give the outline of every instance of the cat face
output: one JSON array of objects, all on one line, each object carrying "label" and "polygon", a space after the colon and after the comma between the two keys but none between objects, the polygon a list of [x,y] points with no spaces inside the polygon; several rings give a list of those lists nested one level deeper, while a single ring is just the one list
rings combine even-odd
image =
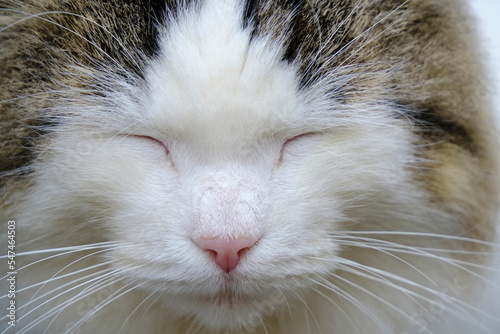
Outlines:
[{"label": "cat face", "polygon": [[[358,216],[348,212],[353,208],[390,198],[398,205],[405,205],[394,190],[408,192],[406,171],[400,168],[401,160],[410,160],[411,140],[407,123],[390,117],[395,108],[378,97],[372,106],[363,102],[342,104],[326,91],[339,83],[341,77],[307,88],[300,88],[299,65],[281,60],[283,45],[266,35],[251,39],[251,31],[241,27],[241,8],[207,2],[198,12],[191,8],[160,38],[160,54],[149,64],[142,84],[132,88],[123,83],[125,99],[110,97],[116,106],[113,110],[91,111],[62,127],[54,144],[56,153],[49,164],[55,166],[67,206],[83,207],[87,217],[98,216],[103,220],[103,237],[118,245],[106,255],[114,268],[143,289],[173,298],[183,314],[194,317],[204,325],[216,328],[238,326],[236,319],[242,318],[272,294],[279,300],[293,297],[295,291],[313,285],[316,278],[334,271],[341,246],[331,236],[351,226],[354,220],[365,221],[370,208]],[[84,158],[76,147],[90,147]],[[284,308],[283,301],[276,309]]]},{"label": "cat face", "polygon": [[[467,44],[459,37],[444,52],[432,22],[452,20],[450,12],[409,1],[393,3],[371,1],[318,3],[317,11],[308,4],[206,0],[181,3],[167,1],[167,16],[153,24],[139,20],[131,33],[122,26],[136,10],[102,3],[83,9],[76,3],[57,9],[77,21],[71,24],[56,19],[38,27],[42,36],[54,36],[51,29],[62,28],[56,35],[70,42],[71,52],[57,39],[39,37],[41,53],[59,64],[43,63],[36,95],[50,95],[25,108],[43,110],[46,135],[32,140],[39,145],[28,188],[13,210],[25,229],[20,242],[29,249],[74,247],[72,252],[43,260],[35,269],[47,278],[25,275],[27,288],[57,281],[63,270],[79,266],[67,277],[67,298],[55,288],[39,299],[24,297],[31,312],[42,314],[26,324],[25,331],[53,326],[60,331],[77,329],[97,314],[93,328],[123,329],[130,318],[151,331],[162,329],[183,334],[196,327],[201,332],[267,332],[268,328],[276,333],[379,331],[386,332],[413,329],[423,305],[441,297],[453,318],[470,319],[453,301],[474,288],[455,288],[456,294],[442,293],[459,271],[469,283],[471,271],[462,269],[460,261],[481,262],[479,254],[492,230],[491,213],[496,194],[485,176],[494,164],[489,155],[488,138],[477,131],[484,125],[480,111],[470,118],[469,98],[459,104],[449,99],[449,92],[467,94],[473,75],[451,70],[445,74],[435,68],[456,68],[473,61],[460,57]],[[88,313],[80,314],[82,301],[119,282],[121,286]],[[61,311],[64,318],[79,315],[69,326],[51,317]],[[475,226],[479,216],[485,227]],[[119,308],[114,300],[123,297]]]}]

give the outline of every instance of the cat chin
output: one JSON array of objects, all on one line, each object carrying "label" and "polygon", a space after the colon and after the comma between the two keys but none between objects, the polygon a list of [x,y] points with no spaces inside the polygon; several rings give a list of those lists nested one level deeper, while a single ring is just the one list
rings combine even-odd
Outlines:
[{"label": "cat chin", "polygon": [[165,296],[165,305],[171,312],[176,313],[188,321],[195,324],[201,329],[211,331],[227,331],[231,332],[243,329],[250,332],[264,322],[264,319],[271,318],[277,313],[281,312],[285,306],[285,295],[277,289],[276,291],[257,295],[239,295],[231,293],[226,293],[210,296],[183,296],[169,297]]},{"label": "cat chin", "polygon": [[[172,276],[172,271],[159,271],[153,274],[148,270],[141,270],[130,272],[130,277],[124,281],[123,285],[130,285],[139,286],[133,305],[146,304],[154,300],[153,307],[164,311],[166,316],[180,323],[180,327],[185,326],[197,333],[251,333],[259,329],[262,324],[277,318],[294,307],[295,301],[300,304],[301,296],[307,295],[311,284],[305,276],[287,277],[276,268],[275,278],[247,272],[247,267],[244,265],[229,274],[223,273],[218,267],[211,270],[206,270],[204,275],[193,276],[193,273],[186,273],[195,283],[188,284],[176,281],[170,281],[167,277]],[[198,267],[206,267],[201,262]],[[183,272],[180,267],[175,272]],[[311,272],[309,276],[315,275]]]}]

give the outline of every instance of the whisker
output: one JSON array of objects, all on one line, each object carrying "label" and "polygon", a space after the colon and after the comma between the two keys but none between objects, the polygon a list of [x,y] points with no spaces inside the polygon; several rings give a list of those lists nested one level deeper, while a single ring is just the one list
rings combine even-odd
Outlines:
[{"label": "whisker", "polygon": [[[482,324],[474,318],[469,316],[469,313],[461,306],[473,311],[478,312],[487,317],[500,323],[500,320],[485,312],[456,298],[454,298],[436,290],[430,289],[420,284],[397,275],[375,268],[362,265],[356,262],[353,269],[349,266],[354,264],[344,265],[339,265],[345,270],[355,275],[369,279],[394,288],[404,293],[409,296],[414,296],[429,303],[435,302],[435,300],[422,296],[416,292],[403,287],[387,280],[379,277],[379,274],[422,289],[443,300],[448,304],[453,305],[453,308],[445,308],[446,311],[460,319],[466,320],[470,324],[476,326],[482,326]],[[358,268],[370,272],[378,274],[373,276],[360,272]],[[416,303],[423,309],[426,309],[420,303]],[[439,321],[440,320],[433,316],[435,321]],[[453,309],[457,307],[457,311]],[[415,301],[412,297],[411,299]]]},{"label": "whisker", "polygon": [[[96,275],[100,275],[89,280],[79,284],[69,289],[66,289],[62,292],[44,301],[43,303],[39,304],[22,315],[18,320],[19,321],[26,317],[30,314],[43,306],[48,303],[72,291],[88,284],[92,284],[89,286],[93,286],[96,284],[91,282],[95,281],[100,282],[108,278],[114,274],[114,272],[109,270],[105,270],[94,274],[87,275],[87,278]],[[85,298],[85,297],[89,295],[85,295],[80,298],[76,299],[71,299],[68,301],[58,305],[47,311],[34,319],[23,328],[23,331],[27,331],[53,315],[64,309],[71,302],[75,302]],[[22,305],[23,309],[29,305]],[[102,276],[100,272],[104,272]]]},{"label": "whisker", "polygon": [[400,231],[342,231],[343,235],[385,235],[408,236],[415,237],[432,238],[448,240],[469,242],[475,244],[496,248],[500,248],[500,244],[472,238],[451,235],[432,233],[422,232]]},{"label": "whisker", "polygon": [[351,246],[358,247],[369,248],[374,250],[379,251],[387,255],[392,257],[405,264],[412,269],[424,277],[432,283],[436,285],[438,284],[435,282],[427,275],[421,270],[414,265],[403,259],[402,258],[391,253],[391,249],[379,247],[377,246],[372,246],[368,244],[360,242],[345,242],[345,240],[337,240],[339,243]]},{"label": "whisker", "polygon": [[[291,309],[290,304],[287,299],[285,295],[281,289],[279,288],[277,288],[279,292],[280,292],[287,307],[290,317],[291,318],[293,318],[292,310]],[[295,291],[292,292],[296,293]]]},{"label": "whisker", "polygon": [[[354,327],[356,327],[354,322],[351,316],[348,315],[337,303],[320,291],[317,288],[313,287],[312,290],[323,297],[337,309],[353,326]],[[345,297],[346,293],[339,288],[334,286],[326,286],[323,284],[314,280],[311,280],[316,284],[320,285],[331,291],[335,292],[338,296],[344,298],[348,299],[352,304],[354,302]],[[318,275],[318,278],[323,279],[322,277]],[[360,307],[358,305],[354,304],[356,307]]]},{"label": "whisker", "polygon": [[[313,283],[321,286],[335,293],[339,296],[344,298],[359,309],[369,317],[378,327],[386,332],[391,331],[387,324],[383,322],[379,315],[376,314],[362,303],[354,297],[350,295],[339,287],[330,282],[326,280],[322,277],[318,275],[318,278],[322,280],[323,282],[318,281],[308,277]],[[339,305],[338,305],[329,297],[317,289],[313,288],[314,291],[319,294],[323,297],[334,306],[340,310],[348,319],[352,318],[346,314]]]},{"label": "whisker", "polygon": [[[117,245],[117,243],[113,242],[102,242],[104,243],[93,244],[87,245],[63,247],[59,248],[47,249],[33,251],[23,252],[15,255],[16,257],[20,256],[35,255],[47,253],[62,252],[54,255],[37,260],[17,269],[17,271],[23,270],[33,265],[52,259],[62,256],[76,253],[89,250]],[[5,279],[8,275],[5,276],[0,279]]]},{"label": "whisker", "polygon": [[[143,282],[138,284],[134,283],[130,283],[117,290],[104,300],[101,304],[97,306],[74,324],[68,331],[69,332],[74,331],[79,328],[82,324],[98,312],[111,303],[117,299],[128,293],[141,287],[146,282]],[[120,291],[125,289],[130,286],[132,287],[122,292]],[[114,298],[113,295],[117,295]]]},{"label": "whisker", "polygon": [[[350,239],[368,241],[366,244],[373,245],[377,245],[381,244],[395,247],[397,249],[401,248],[410,251],[414,251],[415,255],[422,254],[431,255],[436,258],[440,256],[430,252],[455,254],[478,255],[493,256],[495,252],[477,251],[458,249],[441,248],[418,246],[411,246],[389,241],[384,239],[361,237],[353,235],[334,233],[331,238],[336,240],[336,241],[349,243],[344,239]],[[483,246],[490,247],[497,244],[482,243],[479,239],[479,244]],[[466,241],[473,243],[477,240],[475,239],[466,239]],[[482,266],[482,269],[492,269],[488,267]],[[441,238],[443,235],[438,234],[436,238]],[[453,241],[463,241],[459,239],[450,240]],[[359,245],[365,244],[365,242],[360,242]],[[469,263],[467,261],[459,260],[465,263]],[[425,236],[425,238],[429,238],[431,236]],[[451,260],[456,260],[451,258],[447,258]],[[407,235],[411,237],[411,233]]]},{"label": "whisker", "polygon": [[[45,281],[39,289],[35,293],[31,298],[34,298],[41,289],[48,283],[57,279],[62,278],[60,277],[56,277],[57,275],[69,267],[89,257],[108,251],[106,248],[105,250],[101,250],[90,254],[88,254],[73,261],[55,273],[52,277]],[[90,270],[91,268],[100,266],[111,263],[111,261],[103,263],[101,263],[97,264],[97,265],[85,268],[78,271],[83,271]],[[67,274],[69,275],[73,275],[77,272],[72,272],[74,273]],[[29,303],[32,300],[30,299],[31,300],[27,302]]]},{"label": "whisker", "polygon": [[46,16],[54,14],[63,14],[77,17],[92,23],[102,29],[112,37],[112,39],[116,41],[124,51],[128,57],[129,60],[133,62],[135,66],[140,67],[128,49],[118,38],[102,25],[91,19],[82,15],[74,13],[61,11],[48,11],[36,14],[32,14],[30,13],[12,9],[2,8],[0,10],[8,11],[28,15],[28,16],[19,20],[0,29],[0,33],[24,21],[29,20],[33,18],[37,18],[53,24],[61,28],[73,33],[88,42],[94,46],[106,55],[119,66],[124,69],[116,60],[105,52],[98,46],[94,43],[72,30],[68,28],[63,26],[52,20],[41,17]]},{"label": "whisker", "polygon": [[309,313],[315,322],[316,326],[321,334],[322,333],[321,326],[320,326],[318,321],[313,312],[305,300],[301,297],[299,293],[295,291],[293,291],[299,300],[301,301],[302,305],[304,305],[304,311],[308,313],[305,313],[305,318],[307,319],[309,318],[308,314]]},{"label": "whisker", "polygon": [[[118,242],[100,242],[100,243],[80,245],[69,246],[54,248],[50,248],[16,253],[16,256],[20,256],[35,255],[49,253],[61,252],[65,252],[70,251],[70,252],[59,254],[62,255],[66,255],[71,253],[71,252],[75,252],[88,250],[97,248],[106,247],[110,245],[114,245]],[[0,258],[7,258],[3,254]]]},{"label": "whisker", "polygon": [[[363,0],[359,0],[354,7],[349,13],[340,23],[336,28],[330,35],[328,39],[325,41],[320,49],[317,54],[320,55],[329,43],[336,35],[341,27],[345,25],[345,24],[352,16],[360,5],[362,1]],[[313,61],[315,61],[316,57]],[[342,37],[345,38],[345,36]]]},{"label": "whisker", "polygon": [[[65,294],[81,287],[94,281],[99,281],[108,276],[113,274],[118,270],[113,270],[109,268],[92,273],[74,280],[45,293],[37,297],[24,305],[20,306],[19,310],[25,309],[30,306],[30,304],[37,302],[39,300],[44,300],[44,302],[40,304],[37,304],[37,306],[21,316],[19,319],[20,320],[25,316],[26,316],[40,307]],[[51,295],[55,292],[60,290],[64,291],[56,295],[49,299],[44,299]],[[73,287],[72,285],[80,280],[84,282]],[[90,277],[98,275],[97,277],[92,278]],[[72,288],[67,289],[67,287],[71,287]]]},{"label": "whisker", "polygon": [[[309,0],[307,2],[307,3],[313,13],[314,19],[317,26],[317,31],[319,43],[318,48],[320,50],[322,50],[324,45],[322,39],[323,39],[321,27],[321,24],[319,20],[318,14],[315,9],[313,5]],[[318,51],[315,55],[313,59],[310,63],[314,63],[315,60],[319,57],[320,53],[320,51]]]},{"label": "whisker", "polygon": [[[86,294],[81,295],[86,298],[87,297],[92,294],[98,291],[109,287],[112,286],[118,282],[120,282],[120,279],[114,281],[114,277],[110,277],[107,281],[100,285],[101,286],[97,285],[95,286],[97,287],[92,290],[88,291],[86,291]],[[75,301],[77,301],[72,299],[65,303],[66,305],[62,306],[57,312],[50,322],[46,327],[46,328],[44,332],[45,334],[52,324],[65,308],[75,302]],[[81,293],[90,288],[90,286],[89,286],[81,292]]]},{"label": "whisker", "polygon": [[[346,51],[348,51],[351,46],[359,39],[371,31],[381,23],[390,17],[406,4],[410,0],[406,0],[374,24],[372,26],[361,33],[330,57],[328,58],[333,59],[337,57]],[[344,63],[358,52],[365,46],[371,42],[374,38],[372,38],[355,51],[343,63],[336,67],[337,68],[341,67]],[[386,32],[388,29],[384,29],[383,31],[375,36],[375,38]],[[392,24],[388,27],[390,27],[394,24]],[[335,74],[335,69],[334,72]]]},{"label": "whisker", "polygon": [[135,267],[125,267],[127,268],[116,269],[108,272],[108,273],[92,279],[86,282],[80,284],[57,295],[51,298],[42,304],[29,311],[25,316],[42,305],[59,297],[73,290],[81,287],[89,283],[93,283],[85,288],[77,294],[65,302],[64,302],[41,315],[32,321],[23,329],[23,333],[52,316],[54,316],[50,322],[49,326],[66,307],[74,303],[84,299],[90,295],[100,290],[108,287],[120,281],[122,279],[116,280],[115,277],[129,270],[138,269]]},{"label": "whisker", "polygon": [[[114,263],[112,261],[108,261],[108,262],[101,263],[88,267],[75,271],[59,276],[55,277],[51,277],[51,278],[31,285],[17,290],[17,292],[21,292],[29,290],[41,285],[43,285],[42,286],[55,281],[66,278],[71,276],[80,274],[86,271],[95,269],[99,267]],[[87,276],[79,278],[78,278],[73,281],[74,282],[84,279],[86,279]],[[58,289],[63,287],[67,285],[66,284],[64,285],[59,287]],[[0,299],[5,297],[6,296],[2,296]]]},{"label": "whisker", "polygon": [[[324,63],[319,70],[323,69],[325,67],[331,66],[330,62],[346,51],[348,51],[350,47],[365,35],[371,31],[377,26],[391,16],[396,12],[409,1],[407,0],[401,4],[378,21],[369,28],[364,31],[350,41],[340,49],[333,54],[334,55],[329,56],[329,60]],[[378,34],[360,47],[358,50],[353,53],[345,60],[339,65],[335,67],[335,69],[329,75],[330,77],[336,73],[336,71],[357,53],[368,44],[387,30],[387,27],[384,31]],[[390,27],[394,24],[392,24],[388,27]]]},{"label": "whisker", "polygon": [[140,303],[137,306],[124,321],[118,332],[119,333],[124,329],[126,324],[137,310],[147,301],[159,291],[162,287],[160,286],[154,290]]},{"label": "whisker", "polygon": [[[431,259],[435,259],[451,265],[477,277],[482,279],[486,282],[488,282],[497,287],[499,287],[496,283],[486,278],[481,276],[477,273],[466,267],[467,266],[483,270],[486,270],[494,272],[500,272],[500,269],[486,266],[473,262],[466,261],[442,256],[425,251],[417,247],[408,246],[396,243],[385,241],[379,240],[383,243],[391,244],[394,247],[381,246],[369,247],[371,246],[366,246],[362,243],[350,243],[346,242],[345,244],[357,247],[363,247],[381,251],[394,252],[411,255],[418,256],[426,257]],[[342,243],[344,241],[337,240]]]},{"label": "whisker", "polygon": [[331,276],[338,280],[339,280],[365,293],[379,301],[393,310],[397,313],[406,317],[410,316],[397,307],[393,305],[389,302],[383,298],[377,295],[371,291],[349,280],[344,278],[338,274],[332,273]]},{"label": "whisker", "polygon": [[[60,94],[67,93],[67,90],[46,90],[46,91],[30,94],[19,96],[17,96],[13,98],[2,100],[1,99],[0,104],[12,102],[24,99],[24,98],[28,98],[43,95],[49,95],[49,96],[60,93]],[[85,93],[87,93],[98,92],[93,90],[88,89],[84,89],[72,88],[72,92]]]}]

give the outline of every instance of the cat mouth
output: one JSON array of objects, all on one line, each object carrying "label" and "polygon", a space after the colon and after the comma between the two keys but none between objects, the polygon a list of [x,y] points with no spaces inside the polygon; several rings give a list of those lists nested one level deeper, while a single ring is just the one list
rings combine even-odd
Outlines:
[{"label": "cat mouth", "polygon": [[244,305],[251,304],[260,299],[258,296],[252,295],[243,295],[238,293],[230,292],[223,292],[225,293],[220,293],[216,295],[210,296],[200,296],[194,297],[194,301],[198,303],[206,304],[211,306],[224,307],[231,307],[240,306]]},{"label": "cat mouth", "polygon": [[209,294],[196,294],[189,297],[193,302],[214,307],[214,306],[218,307],[231,308],[244,306],[252,304],[266,297],[266,294],[256,291],[244,291],[240,285],[227,283],[217,291]]}]

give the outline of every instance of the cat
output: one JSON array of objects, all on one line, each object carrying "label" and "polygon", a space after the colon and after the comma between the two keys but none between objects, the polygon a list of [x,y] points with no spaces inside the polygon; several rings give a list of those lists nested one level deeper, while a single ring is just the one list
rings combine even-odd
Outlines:
[{"label": "cat", "polygon": [[496,134],[472,19],[464,2],[457,0],[245,0],[0,0],[1,236],[3,274],[0,295],[2,312],[7,311],[0,323],[2,333],[334,333],[488,333],[479,318],[493,316],[476,305],[483,288],[489,286],[498,202]]}]

